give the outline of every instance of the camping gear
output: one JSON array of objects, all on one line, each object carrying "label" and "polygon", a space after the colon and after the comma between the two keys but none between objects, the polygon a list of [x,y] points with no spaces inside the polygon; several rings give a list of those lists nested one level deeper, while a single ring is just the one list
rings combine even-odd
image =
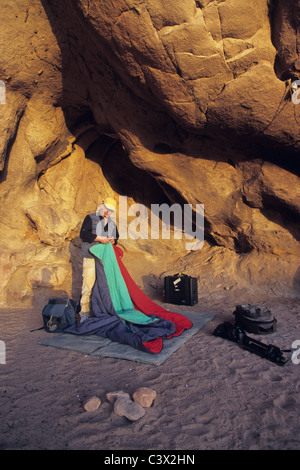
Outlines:
[{"label": "camping gear", "polygon": [[[124,254],[121,248],[113,244],[113,247],[118,265],[126,285],[135,309],[149,315],[153,314],[160,318],[173,322],[176,328],[175,333],[171,336],[179,336],[187,329],[191,329],[192,324],[185,315],[177,312],[167,310],[154,302],[139,288],[128,272],[122,260]],[[155,341],[159,343],[160,338]]]},{"label": "camping gear", "polygon": [[42,314],[45,330],[50,333],[58,333],[63,332],[66,328],[71,326],[76,323],[76,304],[74,300],[66,298],[50,298],[45,306],[42,311]]},{"label": "camping gear", "polygon": [[291,357],[285,357],[283,353],[287,352],[291,352],[291,350],[281,350],[277,346],[270,344],[265,344],[248,336],[245,332],[241,327],[232,325],[230,322],[225,322],[217,326],[213,333],[214,336],[221,337],[230,340],[239,344],[243,348],[249,351],[275,363],[281,366],[287,365],[286,364],[291,361]]},{"label": "camping gear", "polygon": [[216,316],[212,313],[191,311],[190,309],[184,311],[185,318],[192,322],[193,326],[176,337],[174,336],[169,340],[163,341],[163,347],[159,354],[150,354],[132,347],[130,345],[117,343],[112,341],[108,338],[101,337],[97,335],[73,335],[69,334],[49,335],[38,342],[41,345],[53,347],[81,353],[87,355],[115,358],[153,365],[161,365],[176,351],[209,322]]},{"label": "camping gear", "polygon": [[253,334],[262,335],[270,334],[275,332],[276,328],[277,320],[273,316],[270,310],[266,308],[255,305],[248,304],[246,305],[237,305],[236,309],[233,313],[235,316],[235,325],[241,327],[246,331]]},{"label": "camping gear", "polygon": [[166,276],[164,279],[164,298],[165,302],[180,305],[184,305],[191,306],[198,303],[198,291],[197,278],[192,277],[184,274],[179,273],[172,276]]},{"label": "camping gear", "polygon": [[96,278],[91,297],[91,304],[93,315],[74,325],[64,331],[74,335],[95,335],[107,338],[114,342],[129,345],[136,349],[149,353],[159,353],[163,346],[163,338],[168,338],[179,335],[186,329],[190,329],[193,325],[187,318],[180,314],[170,312],[155,305],[144,295],[130,277],[121,259],[123,253],[121,249],[110,243],[106,244],[100,243],[89,248],[95,260]]}]

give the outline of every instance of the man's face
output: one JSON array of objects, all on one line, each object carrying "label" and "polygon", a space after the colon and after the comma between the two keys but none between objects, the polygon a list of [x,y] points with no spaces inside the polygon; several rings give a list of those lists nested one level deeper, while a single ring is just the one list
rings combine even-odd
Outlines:
[{"label": "man's face", "polygon": [[101,216],[105,218],[109,216],[111,214],[111,210],[107,209],[105,205],[103,204],[100,210],[100,212]]}]

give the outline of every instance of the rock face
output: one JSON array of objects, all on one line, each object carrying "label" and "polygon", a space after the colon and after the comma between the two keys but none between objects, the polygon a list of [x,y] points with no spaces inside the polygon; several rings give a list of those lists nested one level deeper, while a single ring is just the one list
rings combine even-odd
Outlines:
[{"label": "rock face", "polygon": [[[282,293],[299,289],[299,223],[300,193],[298,176],[300,107],[291,102],[290,83],[300,77],[299,17],[300,5],[298,0],[229,0],[221,1],[199,0],[121,0],[114,2],[99,0],[3,0],[1,6],[3,21],[1,39],[0,78],[6,86],[6,103],[0,105],[2,127],[0,201],[1,212],[0,301],[1,306],[41,305],[49,295],[65,294],[78,298],[81,279],[79,230],[84,216],[95,209],[105,196],[128,196],[128,205],[137,202],[147,206],[154,203],[205,204],[205,241],[203,249],[189,254],[179,240],[121,239],[129,265],[135,268],[136,278],[178,268],[198,276],[200,270],[203,290],[221,281],[261,287]],[[142,263],[137,265],[137,253]]]}]

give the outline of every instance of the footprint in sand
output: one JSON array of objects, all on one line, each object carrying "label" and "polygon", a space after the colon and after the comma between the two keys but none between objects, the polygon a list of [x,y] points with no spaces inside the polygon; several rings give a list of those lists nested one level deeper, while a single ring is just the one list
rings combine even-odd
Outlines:
[{"label": "footprint in sand", "polygon": [[283,410],[289,412],[297,412],[298,408],[299,408],[299,404],[295,399],[294,397],[290,396],[286,393],[284,393],[284,394],[275,399],[274,400],[274,405]]},{"label": "footprint in sand", "polygon": [[270,379],[272,382],[278,382],[282,381],[282,377],[279,375],[273,375],[275,376],[271,376]]}]

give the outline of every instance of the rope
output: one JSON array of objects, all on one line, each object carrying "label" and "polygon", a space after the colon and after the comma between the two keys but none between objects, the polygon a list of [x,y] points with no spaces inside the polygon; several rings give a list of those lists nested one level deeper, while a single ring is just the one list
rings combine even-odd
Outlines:
[{"label": "rope", "polygon": [[[266,131],[285,108],[289,101],[286,97],[287,96],[286,89],[285,89],[284,93],[282,97],[275,113],[273,117],[267,126],[261,130],[258,134],[259,135],[260,135]],[[296,123],[300,126],[300,123],[296,115],[296,105],[294,105],[294,118]],[[286,101],[284,105],[283,105],[281,109],[279,109],[284,99],[286,99]],[[288,91],[289,91],[292,98],[292,90],[291,85]],[[286,84],[286,88],[288,85],[286,82]]]},{"label": "rope", "polygon": [[280,107],[282,103],[286,96],[286,88],[285,90],[279,104],[275,113],[273,117],[267,126],[261,130],[258,134],[259,135],[260,135],[266,131],[271,125],[274,121],[284,109],[288,103],[287,99],[281,110],[279,110]]}]

